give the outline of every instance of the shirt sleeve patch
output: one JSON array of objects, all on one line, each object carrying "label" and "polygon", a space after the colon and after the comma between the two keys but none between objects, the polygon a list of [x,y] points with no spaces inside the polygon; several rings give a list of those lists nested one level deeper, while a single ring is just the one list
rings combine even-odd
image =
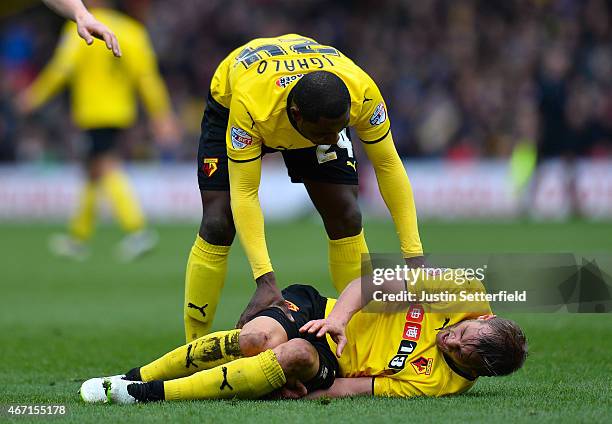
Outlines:
[{"label": "shirt sleeve patch", "polygon": [[240,149],[238,150],[244,149],[253,144],[253,137],[246,131],[240,128],[231,127],[231,137],[232,145],[234,149]]},{"label": "shirt sleeve patch", "polygon": [[369,121],[371,125],[376,126],[383,124],[386,120],[387,119],[387,115],[383,101],[377,105],[377,106]]}]

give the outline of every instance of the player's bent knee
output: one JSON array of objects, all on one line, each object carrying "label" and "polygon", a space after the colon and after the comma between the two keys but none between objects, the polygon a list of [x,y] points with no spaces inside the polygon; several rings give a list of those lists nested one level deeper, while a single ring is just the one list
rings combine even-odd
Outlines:
[{"label": "player's bent knee", "polygon": [[239,339],[240,350],[244,356],[253,356],[258,354],[266,350],[270,340],[269,336],[266,332],[262,331],[246,331],[242,330],[240,334]]},{"label": "player's bent knee", "polygon": [[207,242],[216,245],[231,245],[235,235],[235,229],[231,214],[228,216],[225,214],[216,214],[214,215],[208,214],[203,217],[201,224],[199,233]]},{"label": "player's bent knee", "polygon": [[231,245],[235,235],[235,230],[231,208],[229,192],[221,191],[201,191],[202,208],[203,212],[199,234],[209,243],[216,245]]},{"label": "player's bent knee", "polygon": [[330,231],[330,238],[336,239],[354,236],[360,233],[362,229],[362,217],[361,212],[358,206],[351,206],[337,213],[339,214],[332,219],[327,219],[326,226]]},{"label": "player's bent knee", "polygon": [[318,355],[314,347],[308,341],[301,339],[292,339],[274,349],[276,355],[282,368],[288,376],[294,376],[298,378],[308,377],[309,378],[313,376],[309,374],[315,373],[318,368]]},{"label": "player's bent knee", "polygon": [[253,356],[266,350],[274,348],[286,342],[287,342],[287,335],[282,325],[272,318],[267,316],[259,316],[245,324],[240,333],[239,340],[241,351],[245,356]]},{"label": "player's bent knee", "polygon": [[352,235],[357,234],[361,231],[362,225],[362,215],[359,208],[356,204],[355,206],[348,208],[344,215],[344,221],[348,232],[352,234]]}]

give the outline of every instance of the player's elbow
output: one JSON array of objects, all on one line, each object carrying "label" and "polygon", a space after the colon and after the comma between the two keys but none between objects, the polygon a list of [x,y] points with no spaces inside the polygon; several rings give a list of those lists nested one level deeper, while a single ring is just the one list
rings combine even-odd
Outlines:
[{"label": "player's elbow", "polygon": [[403,163],[397,154],[389,153],[385,154],[381,154],[374,160],[372,162],[376,174],[381,174],[397,172],[398,170],[405,172],[405,169]]}]

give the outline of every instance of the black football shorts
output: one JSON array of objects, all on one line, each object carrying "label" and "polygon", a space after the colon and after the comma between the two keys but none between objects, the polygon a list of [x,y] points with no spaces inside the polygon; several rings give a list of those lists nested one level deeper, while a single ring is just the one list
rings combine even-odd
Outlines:
[{"label": "black football shorts", "polygon": [[117,146],[117,140],[121,129],[108,127],[110,128],[98,128],[86,130],[86,134],[88,139],[88,148],[86,152],[86,158],[88,161],[115,150]]},{"label": "black football shorts", "polygon": [[256,316],[267,316],[273,318],[282,325],[286,332],[288,339],[301,338],[311,343],[317,351],[319,358],[319,369],[317,375],[312,379],[304,384],[309,392],[319,389],[327,389],[333,384],[335,377],[339,372],[339,364],[325,337],[318,338],[313,335],[300,333],[299,328],[311,320],[321,319],[325,318],[325,310],[328,298],[323,297],[313,286],[294,284],[282,290],[282,294],[288,305],[295,322],[291,322],[279,308],[269,308],[262,311]]},{"label": "black football shorts", "polygon": [[[197,159],[198,173],[198,182],[200,190],[223,191],[229,191],[228,160],[226,146],[226,133],[229,117],[229,110],[217,102],[209,93],[206,107],[202,121]],[[281,150],[283,158],[292,182],[299,183],[308,180],[338,184],[358,185],[357,163],[348,149],[334,145],[327,146],[315,146],[301,149]],[[263,153],[268,154],[279,151],[264,146]],[[342,137],[346,137],[350,143],[350,132],[347,127],[343,132]]]}]

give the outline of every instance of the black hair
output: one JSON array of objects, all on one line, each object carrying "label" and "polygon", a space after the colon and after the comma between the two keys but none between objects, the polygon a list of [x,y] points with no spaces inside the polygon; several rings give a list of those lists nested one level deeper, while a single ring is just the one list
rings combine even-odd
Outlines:
[{"label": "black hair", "polygon": [[320,117],[331,119],[339,118],[349,110],[351,101],[348,89],[342,79],[330,72],[322,71],[317,71],[304,75],[297,83],[292,91],[292,99],[299,109],[300,113],[304,119],[309,122],[317,122]]}]

